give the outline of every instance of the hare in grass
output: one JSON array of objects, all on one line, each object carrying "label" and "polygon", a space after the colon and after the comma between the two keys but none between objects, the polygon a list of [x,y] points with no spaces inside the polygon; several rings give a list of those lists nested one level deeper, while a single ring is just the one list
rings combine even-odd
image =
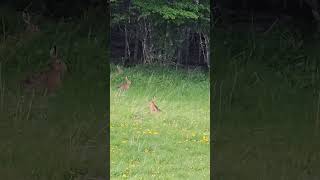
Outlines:
[{"label": "hare in grass", "polygon": [[118,86],[118,89],[124,91],[128,90],[130,88],[131,82],[126,75],[125,80],[126,82],[123,83]]},{"label": "hare in grass", "polygon": [[23,20],[25,23],[27,27],[26,26],[26,31],[29,32],[39,32],[40,30],[38,26],[33,24],[32,22],[31,24],[31,18],[29,13],[24,11],[23,13],[22,11],[22,16]]},{"label": "hare in grass", "polygon": [[66,65],[58,55],[57,50],[55,45],[50,51],[50,56],[51,58],[49,62],[49,69],[38,73],[33,74],[22,81],[23,85],[23,87],[27,89],[28,90],[43,89],[50,94],[56,90],[61,86],[62,82],[62,78],[64,74],[67,69]]},{"label": "hare in grass", "polygon": [[149,103],[149,108],[151,113],[156,113],[161,111],[156,104],[155,101],[156,100],[154,96],[153,98]]}]

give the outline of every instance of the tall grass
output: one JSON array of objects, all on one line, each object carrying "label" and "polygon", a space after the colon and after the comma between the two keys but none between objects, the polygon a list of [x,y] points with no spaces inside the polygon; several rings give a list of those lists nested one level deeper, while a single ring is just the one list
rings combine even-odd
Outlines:
[{"label": "tall grass", "polygon": [[[105,36],[101,31],[91,31],[91,36],[88,36],[89,28],[83,19],[72,22],[59,22],[43,17],[38,23],[42,32],[26,35],[23,26],[20,21],[20,14],[10,9],[1,10],[0,13],[4,20],[9,24],[6,28],[6,38],[1,39],[0,44],[1,79],[0,94],[0,169],[1,179],[46,179],[50,180],[75,179],[92,179],[106,176],[106,155],[107,151],[105,138],[106,130],[106,106],[108,96],[105,92],[107,60],[104,46]],[[36,72],[46,67],[49,59],[49,49],[53,44],[57,44],[58,50],[68,67],[68,71],[63,82],[62,88],[57,91],[54,96],[46,96],[36,93],[26,93],[20,86],[19,81],[26,77],[30,72]]]},{"label": "tall grass", "polygon": [[226,33],[217,31],[214,59],[216,64],[214,78],[214,105],[213,103],[215,128],[213,132],[216,136],[214,149],[216,169],[215,178],[220,179],[316,179],[320,177],[319,171],[320,147],[317,132],[320,130],[318,126],[318,98],[319,86],[318,55],[314,50],[320,47],[314,42],[309,42],[298,33],[285,29],[279,28],[267,35],[263,34]]},{"label": "tall grass", "polygon": [[[124,74],[117,74],[114,66],[112,66],[111,79],[111,99],[110,103],[111,107],[111,179],[121,179],[125,178],[134,179],[208,179],[209,177],[209,124],[209,83],[208,74],[199,70],[190,71],[182,70],[175,70],[174,68],[154,66],[139,66],[128,68],[124,68]],[[133,83],[127,92],[119,92],[116,87],[123,81],[126,75]],[[156,103],[162,111],[157,114],[151,114],[148,108],[148,104],[155,95]]]}]

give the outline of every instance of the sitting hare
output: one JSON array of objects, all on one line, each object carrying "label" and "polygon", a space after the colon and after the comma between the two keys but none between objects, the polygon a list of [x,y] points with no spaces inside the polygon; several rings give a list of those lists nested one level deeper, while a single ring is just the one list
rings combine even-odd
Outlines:
[{"label": "sitting hare", "polygon": [[49,94],[53,92],[60,87],[62,82],[62,78],[64,74],[67,69],[66,64],[58,57],[56,46],[54,46],[50,51],[51,61],[50,59],[49,65],[50,65],[48,70],[37,73],[32,75],[28,77],[22,81],[24,87],[29,90],[32,89],[42,89],[46,90]]},{"label": "sitting hare", "polygon": [[119,89],[124,91],[129,89],[131,84],[131,82],[126,75],[125,80],[126,82],[123,83],[118,86]]},{"label": "sitting hare", "polygon": [[149,103],[149,108],[151,113],[156,113],[161,111],[157,106],[155,103],[155,99],[156,100],[154,96],[153,98]]}]

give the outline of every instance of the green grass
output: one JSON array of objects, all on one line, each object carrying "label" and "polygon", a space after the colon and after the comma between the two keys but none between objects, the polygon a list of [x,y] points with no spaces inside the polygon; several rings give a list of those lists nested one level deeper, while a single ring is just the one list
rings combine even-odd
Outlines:
[{"label": "green grass", "polygon": [[[105,177],[107,168],[106,157],[107,150],[106,143],[106,106],[107,102],[106,85],[107,56],[104,45],[105,37],[104,32],[91,30],[91,36],[88,36],[89,28],[84,20],[79,20],[67,23],[57,22],[43,17],[39,24],[41,32],[25,36],[23,32],[23,24],[19,21],[20,14],[8,9],[0,8],[0,14],[8,24],[6,38],[0,38],[0,61],[1,67],[0,92],[0,169],[1,179],[27,179],[34,180],[41,179],[54,180],[87,179],[101,177]],[[57,45],[59,51],[68,67],[68,71],[64,80],[62,88],[58,90],[54,96],[47,96],[27,94],[20,88],[19,81],[24,78],[28,72],[36,72],[46,67],[49,59],[49,50],[53,43]]]},{"label": "green grass", "polygon": [[320,145],[319,141],[320,127],[316,127],[319,120],[319,70],[319,54],[316,50],[320,46],[315,42],[309,42],[297,34],[285,29],[278,29],[267,35],[253,34],[217,32],[214,50],[215,67],[214,80],[214,102],[213,106],[215,127],[212,131],[215,137],[214,142],[214,150],[215,178],[227,180],[270,179],[288,179],[292,180],[319,179]]},{"label": "green grass", "polygon": [[[111,129],[111,179],[209,179],[209,161],[210,153],[208,140],[210,129],[209,115],[210,111],[209,94],[209,84],[208,73],[197,70],[176,70],[170,67],[152,66],[139,66],[128,68],[124,68],[124,74],[117,74],[114,66],[112,66],[111,77],[111,99],[110,103]],[[148,104],[154,95],[156,98],[156,103],[162,111],[157,114],[149,113]],[[117,85],[124,81],[126,75],[132,82],[131,86],[128,91],[121,92],[117,89]]]}]

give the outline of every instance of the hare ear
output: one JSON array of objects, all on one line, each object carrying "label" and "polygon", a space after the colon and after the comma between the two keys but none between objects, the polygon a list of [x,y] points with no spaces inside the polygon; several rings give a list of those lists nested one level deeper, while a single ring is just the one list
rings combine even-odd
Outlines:
[{"label": "hare ear", "polygon": [[30,18],[29,14],[25,11],[24,12],[23,10],[22,15],[24,22],[29,23],[30,22]]},{"label": "hare ear", "polygon": [[50,56],[54,58],[58,57],[57,56],[57,49],[55,44],[51,49],[50,52]]}]

